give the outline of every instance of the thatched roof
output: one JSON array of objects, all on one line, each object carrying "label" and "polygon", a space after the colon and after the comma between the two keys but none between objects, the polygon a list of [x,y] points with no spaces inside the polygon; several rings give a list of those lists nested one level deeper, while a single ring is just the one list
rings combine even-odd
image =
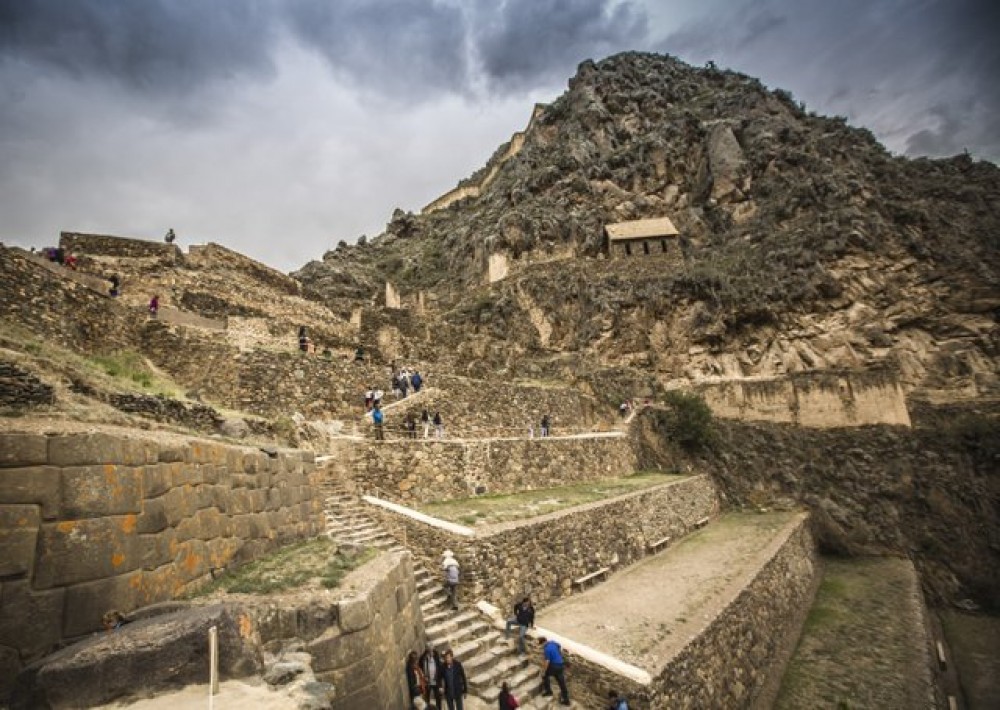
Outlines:
[{"label": "thatched roof", "polygon": [[605,225],[605,229],[611,241],[676,236],[680,234],[669,218],[663,217],[651,219],[636,220]]}]

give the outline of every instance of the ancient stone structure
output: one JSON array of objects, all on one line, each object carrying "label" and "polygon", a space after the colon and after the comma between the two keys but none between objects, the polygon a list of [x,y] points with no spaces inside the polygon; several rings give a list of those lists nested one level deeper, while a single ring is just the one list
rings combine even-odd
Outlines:
[{"label": "ancient stone structure", "polygon": [[359,489],[394,500],[415,502],[465,497],[485,493],[504,493],[627,475],[634,470],[635,459],[629,441],[621,436],[601,436],[592,438],[521,438],[457,441],[424,439],[394,441],[387,444],[372,444],[354,452],[343,450],[356,448],[357,444],[345,443],[335,449],[336,467],[347,468]]},{"label": "ancient stone structure", "polygon": [[469,599],[486,599],[505,609],[512,600],[529,592],[539,606],[573,593],[573,581],[602,568],[612,569],[632,563],[649,553],[651,544],[666,538],[678,539],[718,511],[718,503],[712,483],[704,476],[695,476],[681,481],[521,521],[460,532],[454,526],[431,524],[398,508],[378,505],[374,500],[368,512],[385,522],[386,530],[405,532],[407,546],[432,568],[436,568],[442,549],[454,549],[462,566]]},{"label": "ancient stone structure", "polygon": [[112,299],[73,279],[68,271],[64,278],[53,279],[53,273],[14,249],[0,248],[0,317],[23,326],[30,332],[71,348],[87,351],[106,351],[131,346],[141,325],[145,320],[145,315],[133,311]]},{"label": "ancient stone structure", "polygon": [[19,409],[53,404],[55,400],[53,388],[13,363],[0,360],[0,407],[14,407]]},{"label": "ancient stone structure", "polygon": [[317,534],[322,529],[321,502],[311,481],[314,467],[312,452],[284,451],[269,455],[263,451],[177,437],[141,438],[114,433],[71,433],[55,435],[6,433],[0,436],[0,573],[4,606],[0,615],[0,646],[9,665],[0,675],[6,679],[22,665],[50,651],[58,643],[99,629],[102,615],[111,608],[126,612],[144,605],[171,598],[214,571],[251,558],[282,543]]},{"label": "ancient stone structure", "polygon": [[301,286],[297,280],[273,268],[230,249],[214,243],[209,243],[205,245],[191,245],[187,259],[193,267],[225,266],[225,268],[244,273],[256,280],[289,295],[299,295],[301,291]]},{"label": "ancient stone structure", "polygon": [[80,256],[102,256],[140,258],[156,257],[170,263],[183,259],[183,253],[177,245],[138,239],[107,235],[89,234],[70,232],[61,232],[59,245],[64,251]]},{"label": "ancient stone structure", "polygon": [[604,225],[608,241],[608,250],[611,258],[621,258],[663,256],[675,263],[683,263],[683,257],[679,241],[679,232],[668,217],[638,220]]},{"label": "ancient stone structure", "polygon": [[318,680],[331,683],[335,688],[334,710],[353,710],[359,708],[403,708],[406,688],[403,662],[407,653],[417,647],[424,628],[410,553],[388,553],[350,573],[337,590],[243,600],[255,621],[265,648],[277,648],[286,642],[301,641],[312,656],[312,668]]},{"label": "ancient stone structure", "polygon": [[880,370],[872,371],[799,373],[785,378],[768,378],[725,380],[698,383],[697,389],[716,416],[735,419],[780,422],[820,428],[882,424],[910,426],[910,419],[903,390],[893,372]]}]

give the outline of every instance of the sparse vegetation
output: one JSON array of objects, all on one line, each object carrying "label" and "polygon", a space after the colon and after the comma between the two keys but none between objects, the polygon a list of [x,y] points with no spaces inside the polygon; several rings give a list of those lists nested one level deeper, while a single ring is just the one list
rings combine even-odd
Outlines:
[{"label": "sparse vegetation", "polygon": [[682,446],[689,449],[698,449],[709,448],[715,440],[712,412],[700,395],[677,390],[667,391],[665,398],[671,409],[668,416],[667,429],[668,435]]},{"label": "sparse vegetation", "polygon": [[203,596],[219,591],[252,594],[265,594],[292,589],[311,588],[336,588],[345,574],[376,556],[378,552],[369,548],[359,554],[349,554],[337,551],[337,544],[327,538],[322,537],[289,545],[232,572],[227,572],[196,592],[193,596]]}]

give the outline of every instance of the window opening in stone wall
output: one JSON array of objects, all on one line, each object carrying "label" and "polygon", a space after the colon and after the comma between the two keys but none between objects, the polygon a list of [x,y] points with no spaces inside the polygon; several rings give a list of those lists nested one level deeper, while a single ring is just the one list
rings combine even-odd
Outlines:
[{"label": "window opening in stone wall", "polygon": [[661,239],[660,241],[662,252],[665,253],[667,252],[667,240],[665,239]]},{"label": "window opening in stone wall", "polygon": [[625,243],[624,248],[625,246],[625,251],[626,255],[631,256],[632,252],[631,250],[631,246],[629,243]]},{"label": "window opening in stone wall", "polygon": [[643,244],[644,254],[649,255],[650,253],[649,244],[647,241],[643,241]]}]

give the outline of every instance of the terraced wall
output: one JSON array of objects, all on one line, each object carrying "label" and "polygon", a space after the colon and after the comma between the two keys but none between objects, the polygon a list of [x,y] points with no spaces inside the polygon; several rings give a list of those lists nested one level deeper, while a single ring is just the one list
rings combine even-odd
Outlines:
[{"label": "terraced wall", "polygon": [[123,612],[172,598],[213,571],[252,558],[285,542],[318,534],[323,528],[322,503],[312,482],[315,467],[312,452],[284,451],[271,456],[262,451],[176,437],[155,439],[105,433],[40,434],[14,433],[0,435],[0,678],[8,684],[20,668],[49,651],[61,641],[100,629],[102,615],[113,608]]}]

